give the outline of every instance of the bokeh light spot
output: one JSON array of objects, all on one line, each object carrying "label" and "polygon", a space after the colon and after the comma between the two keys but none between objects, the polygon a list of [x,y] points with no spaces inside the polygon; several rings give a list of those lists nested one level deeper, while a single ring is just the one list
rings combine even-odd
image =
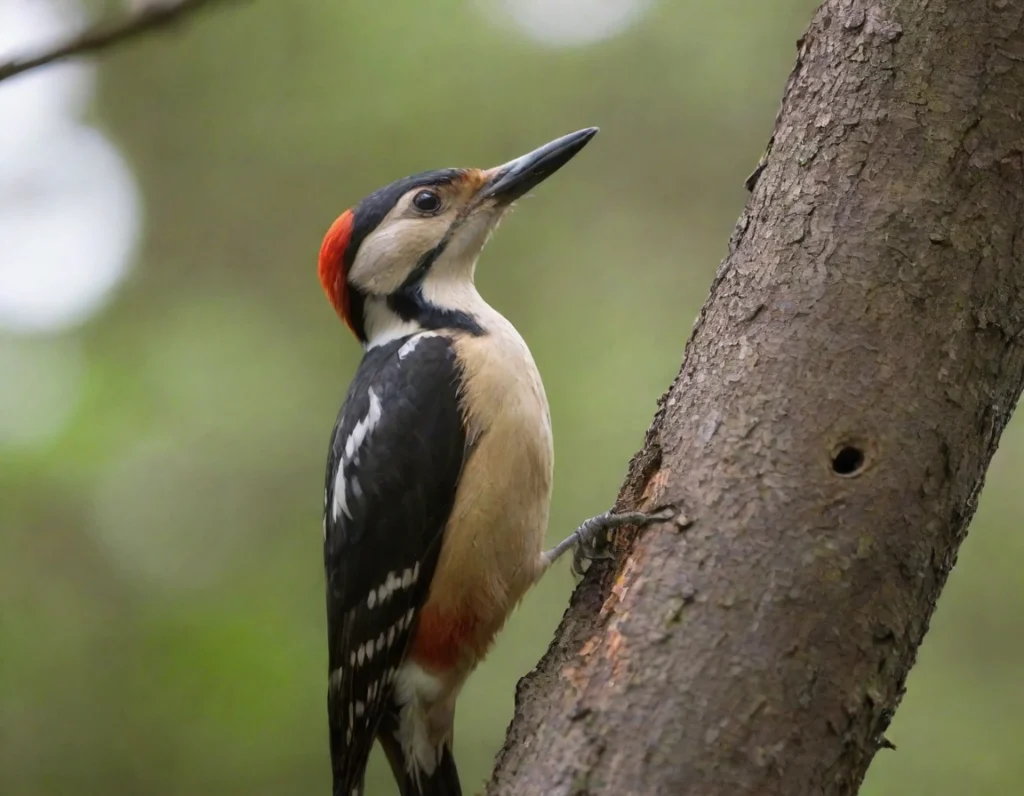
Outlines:
[{"label": "bokeh light spot", "polygon": [[476,0],[476,5],[498,24],[513,28],[526,37],[538,43],[554,47],[570,47],[590,45],[622,34],[646,14],[653,6],[653,0]]},{"label": "bokeh light spot", "polygon": [[[32,70],[4,81],[0,87],[0,150],[3,154],[0,163],[17,160],[10,154],[56,126],[80,117],[90,103],[94,82],[94,67],[89,63],[78,59],[58,62]],[[66,37],[83,25],[81,9],[73,3],[56,3],[49,0],[0,0],[0,60],[39,51]]]},{"label": "bokeh light spot", "polygon": [[85,126],[70,124],[55,128],[20,148],[16,157],[0,159],[0,325],[19,333],[63,331],[80,323],[99,310],[128,271],[140,224],[139,199],[133,177],[115,148],[100,132]]}]

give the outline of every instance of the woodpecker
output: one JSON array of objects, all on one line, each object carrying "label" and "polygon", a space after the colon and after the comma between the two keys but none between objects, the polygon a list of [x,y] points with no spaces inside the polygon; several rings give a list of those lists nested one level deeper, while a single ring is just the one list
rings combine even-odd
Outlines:
[{"label": "woodpecker", "polygon": [[519,158],[491,169],[449,168],[405,177],[367,196],[335,220],[322,242],[318,276],[331,305],[366,349],[332,432],[326,471],[323,524],[328,626],[328,713],[334,796],[360,796],[373,741],[380,742],[403,796],[461,796],[452,747],[455,700],[463,684],[527,590],[567,550],[576,547],[575,562],[602,555],[598,547],[610,530],[625,524],[644,525],[662,516],[639,513],[603,514],[589,520],[551,550],[543,551],[552,488],[553,446],[548,404],[541,378],[527,345],[508,320],[486,303],[474,286],[475,265],[485,243],[514,202],[573,158],[598,131],[591,127],[559,138]]}]

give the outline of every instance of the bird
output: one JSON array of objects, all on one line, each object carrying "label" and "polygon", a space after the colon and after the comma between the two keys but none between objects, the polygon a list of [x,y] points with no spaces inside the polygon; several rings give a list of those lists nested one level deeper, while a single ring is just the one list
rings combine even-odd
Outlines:
[{"label": "bird", "polygon": [[327,701],[333,796],[362,796],[368,758],[376,740],[382,747],[402,796],[462,796],[453,750],[455,702],[461,688],[525,593],[558,558],[574,547],[574,569],[581,571],[583,559],[607,557],[608,533],[623,525],[643,526],[665,516],[640,512],[604,513],[586,521],[553,549],[543,550],[552,491],[553,445],[549,408],[542,380],[528,346],[510,322],[483,299],[473,283],[477,260],[488,239],[515,202],[570,161],[599,131],[594,126],[561,137],[493,169],[445,168],[404,177],[366,196],[331,224],[321,244],[317,274],[328,301],[365,350],[332,430],[327,460],[323,512],[323,549],[327,598],[328,686]]}]

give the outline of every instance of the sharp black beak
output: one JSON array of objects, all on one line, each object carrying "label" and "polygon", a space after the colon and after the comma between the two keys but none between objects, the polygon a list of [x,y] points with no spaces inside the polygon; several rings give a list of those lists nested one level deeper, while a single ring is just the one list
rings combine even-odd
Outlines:
[{"label": "sharp black beak", "polygon": [[591,127],[569,134],[550,142],[539,148],[514,160],[490,170],[492,175],[478,195],[479,199],[493,198],[505,202],[512,202],[552,175],[576,155],[597,133],[599,128]]}]

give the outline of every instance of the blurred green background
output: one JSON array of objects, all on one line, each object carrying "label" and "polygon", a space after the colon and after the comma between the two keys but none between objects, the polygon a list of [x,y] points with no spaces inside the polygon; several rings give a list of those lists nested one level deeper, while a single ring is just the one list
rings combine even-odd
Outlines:
[{"label": "blurred green background", "polygon": [[[610,505],[662,392],[676,372],[686,338],[746,197],[742,184],[763,150],[812,0],[592,0],[437,0],[263,1],[202,14],[182,31],[125,46],[102,60],[88,118],[116,143],[139,184],[144,230],[128,279],[86,323],[59,334],[0,333],[0,414],[37,409],[57,390],[70,407],[60,429],[36,442],[0,437],[0,787],[1,795],[328,794],[320,513],[327,436],[361,352],[325,302],[314,271],[321,236],[335,216],[365,193],[406,173],[447,165],[495,165],[579,126],[601,125],[602,133],[573,164],[524,202],[491,243],[478,269],[481,292],[516,324],[533,349],[551,400],[558,463],[550,540]],[[1024,777],[1024,539],[1015,523],[1023,509],[1024,430],[1017,421],[1006,431],[976,518],[889,734],[899,751],[879,754],[862,792],[871,795],[1020,793]],[[574,585],[565,561],[527,599],[460,700],[455,742],[467,794],[482,787],[511,715],[515,683],[542,655]],[[395,792],[379,754],[370,768],[369,795]]]}]

